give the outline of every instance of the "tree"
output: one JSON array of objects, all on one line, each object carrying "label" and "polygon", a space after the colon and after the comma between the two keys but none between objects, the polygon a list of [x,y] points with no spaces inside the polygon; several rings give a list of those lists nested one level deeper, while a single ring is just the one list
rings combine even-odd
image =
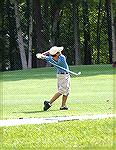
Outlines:
[{"label": "tree", "polygon": [[32,4],[32,0],[26,0],[27,8],[27,12],[28,16],[27,21],[28,19],[27,23],[28,21],[28,68],[31,69],[32,67],[32,39],[33,25],[32,9],[33,8]]},{"label": "tree", "polygon": [[100,22],[101,10],[102,2],[103,1],[99,0],[98,13],[97,27],[97,62],[99,65],[100,61],[100,32],[101,34],[100,27],[101,29]]},{"label": "tree", "polygon": [[83,30],[84,34],[84,64],[88,65],[92,63],[92,53],[90,39],[90,31],[89,16],[88,5],[88,1],[87,0],[83,0],[82,2],[83,12],[83,28],[84,32]]},{"label": "tree", "polygon": [[5,53],[4,54],[5,51],[6,45],[6,41],[5,38],[6,40],[5,33],[4,25],[5,27],[4,23],[5,25],[4,21],[5,23],[4,18],[4,1],[0,1],[0,70],[5,70],[5,57],[4,59],[5,55],[4,57]]},{"label": "tree", "polygon": [[22,67],[22,69],[27,69],[27,63],[25,51],[24,46],[23,37],[21,28],[20,19],[19,5],[19,1],[17,0],[15,0],[14,2],[15,14],[16,20],[16,24],[18,39],[18,43],[20,52]]},{"label": "tree", "polygon": [[[41,11],[41,5],[40,0],[34,0],[33,3],[33,12],[34,18],[33,16],[34,20],[34,29],[33,27],[34,32],[35,46],[37,50],[36,51],[41,53],[42,52],[43,52],[46,46],[45,41],[44,31],[43,26],[43,21]],[[37,60],[37,66],[40,67],[46,66],[44,65],[46,64],[45,61],[41,60]]]},{"label": "tree", "polygon": [[112,61],[113,63],[116,62],[116,35],[115,32],[116,34],[115,29],[114,17],[113,12],[113,6],[111,2],[111,11],[112,25]]},{"label": "tree", "polygon": [[[114,62],[115,52],[115,47],[116,43],[115,41],[116,35],[115,26],[116,16],[115,3],[113,0],[113,11],[109,10],[111,6],[110,1],[106,0],[80,0],[82,1],[74,0],[33,0],[22,0],[18,1],[14,0],[4,0],[0,2],[0,8],[1,14],[0,24],[3,28],[0,28],[0,48],[3,56],[2,59],[4,71],[7,65],[11,66],[11,70],[17,69],[21,69],[20,64],[24,70],[24,68],[41,67],[46,66],[46,63],[42,60],[37,60],[35,54],[38,52],[42,52],[54,45],[60,46],[64,46],[65,50],[63,52],[67,57],[68,65],[80,64],[82,58],[82,64],[103,63],[110,63],[111,59],[112,51]],[[111,24],[111,16],[112,18],[112,27]],[[110,15],[112,11],[112,16]]]},{"label": "tree", "polygon": [[6,0],[5,10],[6,12],[6,19],[4,20],[7,20],[6,24],[8,39],[8,44],[9,42],[8,47],[9,45],[8,54],[8,58],[10,62],[9,66],[10,68],[8,69],[12,70],[21,69],[21,63],[19,57],[20,57],[19,52],[18,50],[17,52],[17,39],[16,24],[15,20],[14,5],[9,1],[11,0]]},{"label": "tree", "polygon": [[73,1],[72,6],[73,6],[72,10],[73,8],[73,21],[74,35],[74,41],[75,55],[75,65],[77,65],[81,64],[81,60],[80,49],[80,42],[79,38],[80,40],[79,33],[80,35],[79,27],[79,23],[78,8],[79,3],[78,5],[77,2],[74,0]]},{"label": "tree", "polygon": [[51,25],[52,23],[51,33],[50,46],[52,46],[57,45],[57,41],[59,34],[58,36],[59,24],[60,11],[59,4],[61,3],[57,3],[57,0],[55,2],[54,0],[51,4]]},{"label": "tree", "polygon": [[106,0],[106,7],[107,19],[107,23],[108,33],[108,37],[109,51],[109,62],[112,63],[112,26],[111,21],[112,23],[111,18],[111,0]]}]

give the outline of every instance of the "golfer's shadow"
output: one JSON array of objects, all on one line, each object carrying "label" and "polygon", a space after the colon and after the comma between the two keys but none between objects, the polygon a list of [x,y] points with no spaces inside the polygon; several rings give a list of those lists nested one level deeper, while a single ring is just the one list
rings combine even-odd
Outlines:
[{"label": "golfer's shadow", "polygon": [[57,110],[51,110],[47,111],[42,110],[38,111],[29,111],[25,112],[27,111],[23,112],[12,112],[15,113],[23,113],[27,114],[38,113],[46,112],[53,111],[59,111]]},{"label": "golfer's shadow", "polygon": [[12,112],[15,113],[25,113],[25,114],[38,113],[43,112],[43,110],[39,111],[32,111],[22,112],[24,111],[20,112]]},{"label": "golfer's shadow", "polygon": [[40,111],[33,111],[21,112],[27,114],[36,113],[40,113],[45,111],[42,110]]}]

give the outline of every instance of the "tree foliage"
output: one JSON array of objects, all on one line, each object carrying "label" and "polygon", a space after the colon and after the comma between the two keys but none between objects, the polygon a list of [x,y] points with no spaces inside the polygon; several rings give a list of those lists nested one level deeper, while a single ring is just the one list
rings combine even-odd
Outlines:
[{"label": "tree foliage", "polygon": [[[0,49],[1,56],[0,69],[5,70],[9,69],[12,70],[28,68],[46,66],[46,63],[43,61],[38,61],[34,55],[38,52],[42,52],[48,50],[51,46],[55,45],[60,46],[64,46],[65,49],[64,54],[67,55],[67,60],[69,65],[88,64],[101,64],[112,63],[112,54],[114,45],[116,45],[116,41],[113,41],[112,35],[114,38],[116,34],[115,28],[112,29],[112,18],[115,25],[116,23],[116,4],[115,0],[111,1],[107,0],[71,0],[33,0],[20,0],[18,6],[20,15],[19,13],[18,19],[20,19],[20,27],[22,35],[24,47],[25,59],[21,57],[20,44],[21,39],[18,36],[18,29],[16,20],[14,0],[4,0],[0,2]],[[24,60],[27,67],[23,67]],[[112,9],[110,8],[112,3]]]}]

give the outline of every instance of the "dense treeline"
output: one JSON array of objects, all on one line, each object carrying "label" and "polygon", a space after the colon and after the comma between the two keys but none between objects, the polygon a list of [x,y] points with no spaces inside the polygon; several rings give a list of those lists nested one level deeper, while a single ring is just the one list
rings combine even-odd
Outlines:
[{"label": "dense treeline", "polygon": [[0,51],[1,55],[0,70],[9,70],[24,69],[38,67],[49,66],[42,60],[37,60],[35,56],[36,53],[44,51],[55,45],[58,46],[64,46],[65,49],[64,52],[67,56],[67,60],[70,65],[75,65],[84,64],[88,65],[93,64],[101,64],[112,63],[112,61],[116,61],[116,33],[115,29],[116,25],[116,4],[115,0],[111,1],[112,0],[4,0],[0,2]]}]

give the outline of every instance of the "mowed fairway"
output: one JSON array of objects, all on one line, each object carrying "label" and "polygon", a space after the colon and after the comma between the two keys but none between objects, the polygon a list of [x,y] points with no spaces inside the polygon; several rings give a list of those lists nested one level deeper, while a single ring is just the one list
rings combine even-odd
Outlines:
[{"label": "mowed fairway", "polygon": [[[2,95],[3,97],[1,102],[2,110],[2,115],[1,119],[31,118],[51,117],[56,116],[74,116],[98,114],[111,114],[115,113],[114,103],[114,79],[116,75],[114,75],[114,71],[110,65],[96,65],[92,66],[88,66],[70,67],[71,71],[77,72],[81,71],[82,75],[79,77],[71,76],[71,92],[68,100],[68,104],[69,110],[65,111],[59,110],[61,103],[61,98],[59,98],[47,112],[43,112],[43,104],[44,100],[49,100],[57,90],[57,84],[56,73],[54,68],[42,68],[22,71],[18,71],[4,72],[2,77],[3,85],[2,90],[3,88]],[[2,149],[21,149],[19,150],[25,149],[29,150],[40,149],[48,148],[53,149],[69,148],[73,147],[78,148],[93,148],[97,149],[102,148],[113,149],[115,145],[113,144],[114,138],[114,118],[109,118],[107,119],[98,120],[74,121],[70,121],[50,124],[34,125],[27,125],[11,127],[7,127],[1,128],[2,134]]]}]

